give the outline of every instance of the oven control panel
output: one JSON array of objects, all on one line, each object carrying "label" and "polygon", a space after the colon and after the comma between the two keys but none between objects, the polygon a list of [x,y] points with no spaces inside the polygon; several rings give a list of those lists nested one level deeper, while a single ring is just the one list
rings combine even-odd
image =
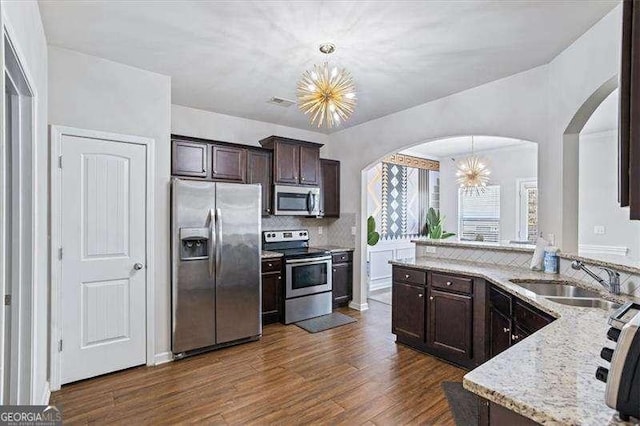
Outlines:
[{"label": "oven control panel", "polygon": [[263,231],[263,236],[264,242],[269,243],[279,242],[296,241],[309,241],[309,234],[307,229],[303,229],[301,230],[290,230],[268,231]]}]

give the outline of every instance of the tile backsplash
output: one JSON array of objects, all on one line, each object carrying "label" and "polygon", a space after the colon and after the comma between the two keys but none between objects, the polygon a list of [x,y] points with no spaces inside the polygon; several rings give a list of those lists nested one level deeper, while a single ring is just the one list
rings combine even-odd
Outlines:
[{"label": "tile backsplash", "polygon": [[[355,236],[351,234],[351,229],[355,224],[355,213],[341,213],[341,218],[310,218],[294,216],[275,216],[263,217],[262,222],[262,231],[271,230],[308,229],[310,237],[310,246],[322,246],[331,245],[349,248],[355,247]],[[319,233],[319,227],[322,227],[322,234]]]},{"label": "tile backsplash", "polygon": [[[486,263],[498,265],[529,268],[532,257],[532,253],[472,248],[450,247],[435,247],[435,252],[428,252],[426,246],[416,245],[416,257],[430,257]],[[571,268],[571,259],[560,258],[560,274],[584,283],[589,286],[599,289],[601,288],[598,283],[581,270],[575,270]],[[640,297],[640,276],[619,270],[620,275],[621,293]],[[585,264],[597,273],[599,271],[597,266],[589,265],[586,261]]]}]

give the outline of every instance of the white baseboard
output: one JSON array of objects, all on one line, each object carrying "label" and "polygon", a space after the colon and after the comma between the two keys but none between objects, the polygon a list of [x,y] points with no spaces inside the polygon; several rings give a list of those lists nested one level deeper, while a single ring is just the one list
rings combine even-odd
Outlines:
[{"label": "white baseboard", "polygon": [[50,384],[48,380],[44,383],[43,390],[40,400],[38,404],[41,405],[49,405],[51,394]]},{"label": "white baseboard", "polygon": [[161,353],[155,354],[154,359],[154,365],[158,365],[166,363],[173,361],[173,354],[170,352],[165,352]]},{"label": "white baseboard", "polygon": [[354,309],[360,311],[364,311],[369,309],[369,307],[368,303],[358,304],[353,301],[351,301],[348,306],[350,307],[348,308]]},{"label": "white baseboard", "polygon": [[601,254],[621,256],[626,256],[628,252],[628,248],[623,246],[596,245],[580,244],[578,249],[580,254]]}]

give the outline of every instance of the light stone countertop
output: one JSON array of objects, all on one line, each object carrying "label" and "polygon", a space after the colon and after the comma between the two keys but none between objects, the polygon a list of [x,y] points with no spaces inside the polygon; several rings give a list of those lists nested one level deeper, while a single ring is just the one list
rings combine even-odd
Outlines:
[{"label": "light stone countertop", "polygon": [[268,251],[263,250],[261,253],[261,259],[263,259],[278,258],[283,257],[283,254],[278,252]]},{"label": "light stone countertop", "polygon": [[347,252],[353,252],[355,248],[349,248],[338,246],[330,245],[326,245],[324,246],[312,246],[315,248],[326,250],[332,253]]},{"label": "light stone countertop", "polygon": [[[426,258],[390,261],[394,265],[481,277],[557,318],[554,322],[466,374],[463,380],[464,387],[486,399],[543,424],[581,425],[632,424],[621,421],[614,410],[606,406],[604,400],[605,384],[594,377],[598,366],[608,366],[600,357],[600,350],[605,346],[613,346],[606,338],[609,312],[601,309],[574,307],[555,303],[519,286],[511,281],[532,282],[551,281],[585,287],[585,284],[560,275],[551,275],[520,268],[485,264],[465,261]],[[620,297],[603,294],[604,298],[621,302],[632,299],[625,296]],[[598,291],[598,287],[586,287]]]},{"label": "light stone countertop", "polygon": [[535,249],[535,245],[528,244],[506,243],[500,243],[476,241],[463,241],[451,239],[432,239],[424,237],[426,238],[420,238],[410,241],[418,245],[432,246],[453,247],[462,248],[483,249],[504,251],[525,252],[533,253]]}]

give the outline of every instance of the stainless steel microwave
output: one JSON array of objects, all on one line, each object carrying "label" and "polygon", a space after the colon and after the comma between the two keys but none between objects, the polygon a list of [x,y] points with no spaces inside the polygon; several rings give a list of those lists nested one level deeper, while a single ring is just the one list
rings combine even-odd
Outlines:
[{"label": "stainless steel microwave", "polygon": [[274,215],[281,215],[312,216],[318,216],[319,212],[320,192],[319,187],[313,187],[274,185]]}]

